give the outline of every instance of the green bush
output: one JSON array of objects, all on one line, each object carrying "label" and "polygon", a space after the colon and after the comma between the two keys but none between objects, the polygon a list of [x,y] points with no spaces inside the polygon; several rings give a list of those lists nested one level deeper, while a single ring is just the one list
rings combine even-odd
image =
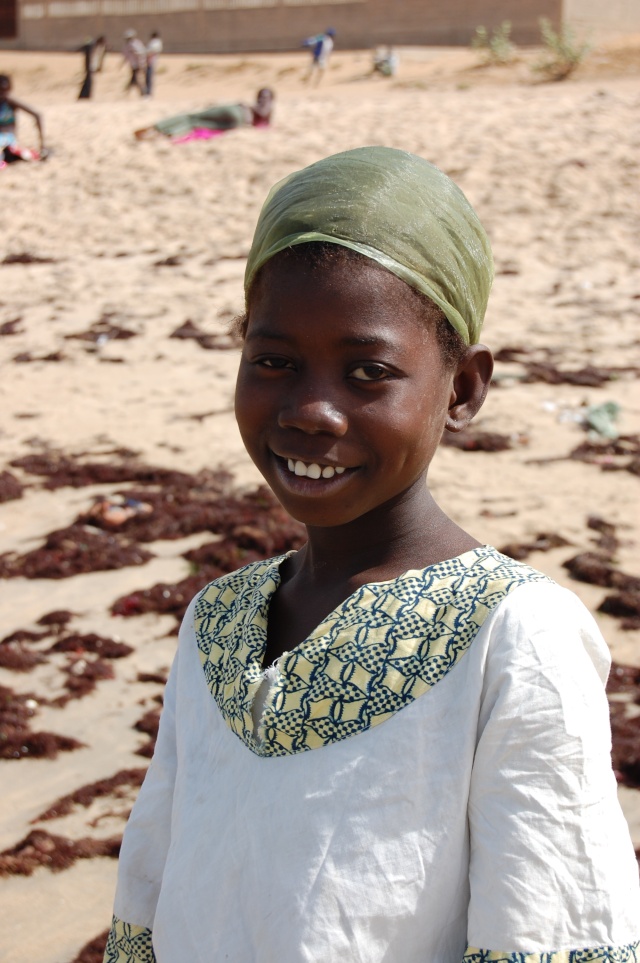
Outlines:
[{"label": "green bush", "polygon": [[485,64],[507,64],[514,58],[515,48],[510,39],[511,27],[510,21],[505,20],[499,27],[490,32],[483,26],[478,26],[471,42],[471,47],[479,51]]},{"label": "green bush", "polygon": [[558,32],[554,30],[550,21],[546,18],[541,18],[539,22],[544,50],[541,59],[534,63],[532,69],[536,72],[544,75],[548,80],[557,81],[565,79],[577,68],[590,50],[589,44],[578,42],[569,26],[563,24]]}]

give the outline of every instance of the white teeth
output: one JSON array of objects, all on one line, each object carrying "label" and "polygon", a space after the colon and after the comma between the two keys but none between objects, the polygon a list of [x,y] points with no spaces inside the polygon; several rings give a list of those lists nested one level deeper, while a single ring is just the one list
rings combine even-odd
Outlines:
[{"label": "white teeth", "polygon": [[340,475],[346,470],[345,467],[321,466],[316,463],[307,464],[300,460],[294,460],[287,457],[287,466],[290,471],[301,477],[308,477],[312,479],[317,479],[321,478],[330,479],[336,474]]}]

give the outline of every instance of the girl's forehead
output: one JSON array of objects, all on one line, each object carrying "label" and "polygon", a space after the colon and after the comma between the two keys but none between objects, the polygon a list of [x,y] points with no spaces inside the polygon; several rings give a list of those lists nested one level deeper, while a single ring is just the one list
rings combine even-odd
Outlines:
[{"label": "girl's forehead", "polygon": [[281,311],[287,302],[301,302],[313,313],[330,305],[333,311],[338,307],[355,320],[364,318],[371,314],[396,314],[399,305],[403,306],[403,313],[419,317],[421,313],[419,298],[406,283],[376,263],[366,258],[339,258],[318,263],[307,262],[303,259],[276,257],[264,266],[251,297],[249,315],[259,306],[261,311],[270,310]]},{"label": "girl's forehead", "polygon": [[303,263],[287,262],[276,263],[275,258],[273,265],[261,275],[250,304],[248,314],[247,339],[270,337],[286,339],[303,344],[315,343],[324,350],[371,345],[387,346],[394,349],[408,342],[424,344],[433,328],[425,319],[424,306],[409,286],[389,272],[374,263],[340,261],[312,269]]}]

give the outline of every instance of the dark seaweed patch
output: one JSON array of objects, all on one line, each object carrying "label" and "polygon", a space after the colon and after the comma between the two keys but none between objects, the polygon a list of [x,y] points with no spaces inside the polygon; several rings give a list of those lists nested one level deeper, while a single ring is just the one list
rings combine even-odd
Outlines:
[{"label": "dark seaweed patch", "polygon": [[122,787],[137,788],[143,783],[146,772],[146,768],[123,769],[112,776],[83,786],[73,792],[58,799],[46,810],[35,818],[32,822],[44,821],[59,818],[69,814],[77,806],[88,807],[96,798],[113,797],[119,798],[123,796]]},{"label": "dark seaweed patch", "polygon": [[106,944],[109,934],[109,930],[107,930],[90,941],[83,947],[75,958],[70,963],[102,963]]},{"label": "dark seaweed patch", "polygon": [[490,432],[469,428],[460,432],[454,433],[445,431],[441,440],[441,445],[469,452],[499,452],[513,448],[514,441],[511,436],[495,432]]},{"label": "dark seaweed patch", "polygon": [[93,858],[97,856],[118,857],[121,843],[121,837],[114,837],[104,840],[89,838],[75,840],[53,835],[41,829],[35,829],[15,846],[0,853],[0,876],[18,875],[31,876],[38,868],[45,867],[55,872],[67,869],[79,859]]},{"label": "dark seaweed patch", "polygon": [[209,333],[200,328],[188,318],[183,324],[173,331],[169,337],[173,339],[194,340],[205,350],[226,350],[236,348],[240,345],[240,340],[232,334],[228,333]]},{"label": "dark seaweed patch", "polygon": [[118,534],[113,534],[85,525],[76,523],[66,528],[50,533],[47,537],[43,546],[21,555],[12,552],[0,556],[0,577],[5,578],[19,577],[60,579],[87,572],[111,570],[133,565],[141,565],[152,557],[151,553]]},{"label": "dark seaweed patch", "polygon": [[587,525],[599,535],[595,540],[597,550],[582,552],[564,562],[563,567],[577,580],[607,588],[617,589],[616,593],[606,596],[597,610],[621,619],[621,629],[628,630],[640,628],[640,577],[628,574],[622,571],[615,565],[614,556],[619,544],[614,525],[597,516],[590,516]]},{"label": "dark seaweed patch", "polygon": [[0,324],[0,336],[11,336],[23,333],[23,329],[18,328],[22,321],[22,317],[18,317],[14,319]]},{"label": "dark seaweed patch", "polygon": [[640,788],[640,715],[629,711],[629,707],[640,705],[640,668],[618,664],[613,662],[607,685],[608,696],[618,696],[617,700],[610,698],[610,711],[612,731],[612,763],[618,781],[632,788]]},{"label": "dark seaweed patch", "polygon": [[126,340],[136,336],[137,332],[131,330],[123,327],[112,322],[112,315],[108,314],[103,314],[99,320],[94,322],[86,331],[64,335],[67,340],[73,339],[87,341],[96,344],[103,344],[110,340]]},{"label": "dark seaweed patch", "polygon": [[57,263],[57,259],[35,255],[28,252],[9,254],[4,257],[0,263],[4,265],[31,264],[42,264]]},{"label": "dark seaweed patch", "polygon": [[151,758],[153,754],[157,737],[159,725],[161,709],[153,709],[145,713],[135,724],[133,728],[137,731],[141,732],[149,736],[148,741],[141,746],[135,753],[145,758]]},{"label": "dark seaweed patch", "polygon": [[46,732],[31,732],[30,723],[36,712],[40,700],[32,693],[18,694],[6,687],[0,685],[0,759],[19,759],[24,757],[37,758],[55,758],[60,751],[69,751],[82,747],[84,744],[75,739]]},{"label": "dark seaweed patch", "polygon": [[115,674],[112,666],[100,658],[90,661],[80,657],[72,657],[64,670],[66,677],[64,685],[66,693],[49,701],[49,705],[59,708],[64,707],[70,700],[82,698],[94,690],[98,682],[113,679]]},{"label": "dark seaweed patch", "polygon": [[23,493],[24,487],[14,474],[8,471],[2,471],[0,474],[0,504],[12,500],[16,500],[22,497]]},{"label": "dark seaweed patch", "polygon": [[[95,484],[117,484],[127,482],[137,482],[149,485],[189,485],[193,477],[181,472],[144,465],[123,452],[121,462],[89,461],[65,455],[57,451],[46,451],[27,455],[11,461],[10,465],[32,474],[45,477],[44,487],[52,491],[62,487],[82,487]],[[230,476],[223,472],[217,473],[217,477],[229,480]]]},{"label": "dark seaweed patch", "polygon": [[106,659],[116,659],[126,657],[134,651],[132,647],[118,641],[92,633],[83,634],[73,633],[60,639],[52,645],[48,652],[72,652],[77,654],[92,653]]},{"label": "dark seaweed patch", "polygon": [[525,560],[533,551],[546,552],[556,548],[570,545],[571,543],[562,536],[557,533],[550,533],[546,532],[537,534],[532,541],[519,543],[508,543],[500,548],[499,551],[512,558],[521,561]]}]

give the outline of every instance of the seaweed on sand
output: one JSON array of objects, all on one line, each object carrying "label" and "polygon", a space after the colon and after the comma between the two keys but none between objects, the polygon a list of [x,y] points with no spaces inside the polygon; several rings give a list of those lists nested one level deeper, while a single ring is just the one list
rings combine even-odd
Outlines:
[{"label": "seaweed on sand", "polygon": [[640,629],[640,577],[623,572],[615,565],[614,556],[619,544],[614,525],[597,516],[591,516],[588,520],[588,526],[599,534],[595,541],[596,549],[579,553],[564,562],[563,567],[577,580],[607,588],[615,588],[617,592],[606,596],[598,608],[599,611],[621,619],[621,628],[627,630]]},{"label": "seaweed on sand", "polygon": [[227,350],[237,348],[240,343],[239,339],[232,334],[226,333],[209,333],[200,328],[188,318],[183,324],[173,331],[169,337],[173,339],[194,340],[205,350]]},{"label": "seaweed on sand", "polygon": [[32,823],[59,818],[69,814],[77,806],[88,807],[95,799],[109,796],[119,798],[126,794],[126,789],[141,787],[147,768],[122,769],[110,777],[96,781],[81,787],[73,792],[58,799],[42,813],[33,819]]},{"label": "seaweed on sand", "polygon": [[613,662],[607,686],[609,696],[613,746],[612,751],[612,763],[618,781],[633,788],[640,788],[640,715],[629,711],[629,707],[640,706],[640,668],[618,664]]},{"label": "seaweed on sand", "polygon": [[[148,589],[136,591],[116,600],[110,609],[113,615],[131,616],[148,612],[171,614],[181,620],[192,597],[211,581],[248,563],[297,549],[305,542],[303,527],[288,516],[267,489],[261,488],[244,496],[226,496],[208,507],[209,520],[208,529],[225,534],[222,538],[185,553],[184,557],[194,565],[195,572],[175,584],[159,583]],[[142,526],[149,524],[150,519],[143,519],[136,523]]]},{"label": "seaweed on sand", "polygon": [[20,577],[60,579],[83,573],[116,569],[131,565],[141,565],[152,557],[151,553],[118,534],[108,533],[90,526],[75,523],[65,528],[52,532],[47,536],[43,545],[24,554],[7,553],[0,556],[0,578]]},{"label": "seaweed on sand", "polygon": [[77,633],[72,633],[59,639],[46,651],[51,652],[71,652],[77,654],[91,653],[107,659],[119,659],[129,655],[135,650],[130,646],[112,639],[92,633],[81,634]]},{"label": "seaweed on sand", "polygon": [[523,561],[533,552],[546,552],[559,547],[569,546],[570,542],[557,533],[542,532],[535,535],[532,541],[519,543],[514,542],[503,545],[498,551],[516,560]]},{"label": "seaweed on sand", "polygon": [[463,451],[474,452],[480,451],[487,452],[498,452],[513,448],[514,440],[511,436],[496,432],[490,432],[469,428],[457,433],[445,432],[442,437],[441,442],[443,446],[456,448]]},{"label": "seaweed on sand", "polygon": [[77,339],[94,343],[104,343],[109,340],[126,340],[136,336],[136,332],[113,323],[111,314],[107,313],[102,315],[100,319],[92,324],[88,329],[82,332],[75,333],[64,335],[67,340]]},{"label": "seaweed on sand", "polygon": [[109,935],[109,930],[107,930],[88,942],[70,963],[102,963],[107,940]]},{"label": "seaweed on sand", "polygon": [[17,500],[23,496],[24,487],[14,474],[8,471],[2,471],[0,474],[0,503],[6,502],[12,500]]},{"label": "seaweed on sand", "polygon": [[31,693],[17,694],[7,687],[0,686],[0,759],[19,759],[24,757],[37,758],[55,758],[60,751],[71,751],[85,745],[76,739],[47,732],[31,732],[30,722],[37,710],[39,699]]},{"label": "seaweed on sand", "polygon": [[[192,482],[192,476],[182,472],[145,465],[137,461],[130,452],[123,452],[120,460],[111,462],[72,457],[55,450],[50,450],[22,456],[10,462],[11,467],[19,468],[25,472],[47,478],[44,487],[49,490],[55,490],[62,487],[82,487],[99,483],[116,484],[127,482],[138,482],[147,485],[168,485],[174,482],[188,484]],[[229,480],[228,474],[221,472],[215,476]]]},{"label": "seaweed on sand", "polygon": [[151,758],[154,752],[159,726],[161,712],[161,708],[147,711],[134,725],[134,729],[149,736],[148,741],[141,746],[135,753],[145,758]]},{"label": "seaweed on sand", "polygon": [[29,876],[42,866],[55,872],[69,868],[79,859],[93,858],[97,856],[118,857],[121,843],[121,837],[113,837],[106,839],[83,838],[75,840],[53,835],[44,830],[38,829],[32,831],[16,845],[0,853],[0,876],[20,875]]}]

